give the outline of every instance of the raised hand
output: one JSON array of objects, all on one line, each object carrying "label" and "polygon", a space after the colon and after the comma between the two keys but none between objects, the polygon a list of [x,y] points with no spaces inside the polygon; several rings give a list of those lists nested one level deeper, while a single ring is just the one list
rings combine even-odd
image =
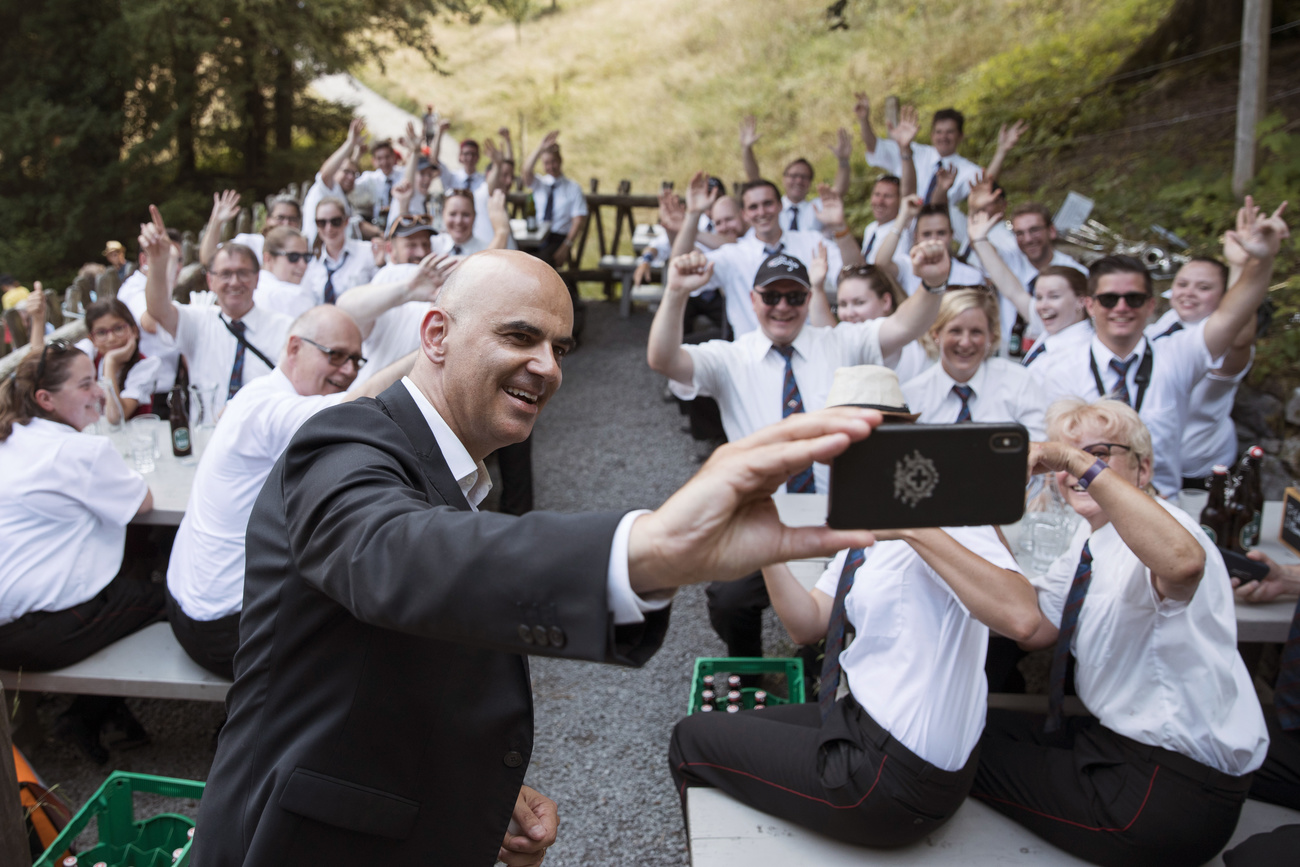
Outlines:
[{"label": "raised hand", "polygon": [[911,222],[915,219],[924,203],[920,196],[914,194],[904,198],[900,205],[900,212],[899,217],[902,222],[895,224],[901,227],[909,226]]},{"label": "raised hand", "polygon": [[496,146],[494,140],[490,138],[486,138],[483,142],[483,149],[488,158],[490,163],[499,163],[502,158],[501,152]]},{"label": "raised hand", "polygon": [[356,117],[350,122],[347,137],[347,142],[354,146],[361,142],[366,133],[366,128],[364,119],[360,117]]},{"label": "raised hand", "polygon": [[702,252],[696,250],[673,258],[669,264],[666,291],[675,291],[688,294],[706,286],[712,277],[713,265]]},{"label": "raised hand", "polygon": [[[166,269],[172,250],[171,242],[167,235],[166,226],[156,206],[151,204],[149,208],[152,222],[140,224],[140,234],[138,240],[139,247],[145,254],[151,269],[155,267]],[[235,204],[238,204],[238,195],[235,193]]]},{"label": "raised hand", "polygon": [[34,291],[22,302],[24,310],[31,316],[33,334],[38,331],[43,334],[47,315],[46,299],[41,281],[35,281],[33,285]]},{"label": "raised hand", "polygon": [[409,179],[404,179],[393,186],[391,191],[393,202],[402,206],[400,213],[406,213],[405,208],[413,196],[414,192],[414,183]]},{"label": "raised hand", "polygon": [[703,171],[699,171],[691,178],[688,188],[686,197],[687,207],[690,212],[699,213],[704,213],[709,211],[720,195],[720,190],[708,186],[708,175]]},{"label": "raised hand", "polygon": [[674,234],[680,231],[685,222],[686,210],[685,205],[673,190],[665,189],[659,192],[659,209],[658,214],[659,222],[669,233]]},{"label": "raised hand", "polygon": [[951,268],[951,258],[947,244],[937,240],[920,241],[913,247],[910,256],[913,273],[928,287],[936,287],[947,283]]},{"label": "raised hand", "polygon": [[488,203],[488,216],[495,232],[509,231],[509,217],[506,206],[506,194],[504,190],[497,189],[491,193]]},{"label": "raised hand", "polygon": [[409,121],[406,125],[405,133],[400,140],[400,143],[407,147],[412,154],[417,152],[423,141],[423,136],[422,132],[417,132],[414,121]]},{"label": "raised hand", "polygon": [[446,280],[463,259],[443,254],[433,253],[421,260],[418,270],[411,278],[408,289],[410,300],[434,302]]},{"label": "raised hand", "polygon": [[941,191],[945,193],[952,188],[956,180],[958,173],[956,166],[951,164],[947,166],[941,166],[936,172],[936,191]]},{"label": "raised hand", "polygon": [[852,152],[852,140],[847,130],[842,127],[837,132],[836,143],[830,146],[830,150],[836,158],[838,162],[844,162],[850,159]]},{"label": "raised hand", "polygon": [[820,205],[817,209],[818,217],[824,228],[838,231],[844,227],[846,223],[842,198],[834,189],[827,184],[821,182],[818,186],[818,194],[821,200]]},{"label": "raised hand", "polygon": [[999,129],[997,149],[1005,153],[1013,148],[1018,142],[1021,137],[1028,129],[1028,123],[1023,120],[1018,120],[1009,127],[1004,123]]},{"label": "raised hand", "polygon": [[507,126],[503,126],[498,129],[498,133],[503,140],[507,141],[511,141],[511,135],[510,130]]},{"label": "raised hand", "polygon": [[1238,210],[1236,228],[1226,233],[1226,239],[1234,241],[1249,257],[1260,260],[1273,260],[1280,248],[1281,241],[1291,235],[1282,216],[1287,206],[1286,200],[1268,217],[1263,217],[1263,211],[1255,205],[1253,197],[1247,195],[1243,207]]},{"label": "raised hand", "polygon": [[867,94],[863,92],[855,92],[855,97],[854,113],[860,123],[869,119],[871,110],[870,100]]},{"label": "raised hand", "polygon": [[226,190],[218,194],[214,192],[213,199],[213,207],[209,221],[224,223],[238,216],[239,212],[240,194],[234,190]]},{"label": "raised hand", "polygon": [[560,132],[559,130],[554,130],[547,133],[543,138],[538,147],[538,152],[544,152],[553,146],[557,143]]},{"label": "raised hand", "polygon": [[995,190],[993,180],[986,178],[983,173],[977,175],[968,197],[968,209],[971,214],[985,210],[996,213],[1001,213],[1005,208],[1004,192],[999,189]]},{"label": "raised hand", "polygon": [[742,120],[740,126],[740,142],[742,149],[752,148],[761,137],[757,130],[756,119],[754,115],[747,115]]},{"label": "raised hand", "polygon": [[990,229],[1001,219],[1002,213],[993,213],[988,210],[972,210],[968,219],[967,231],[970,242],[973,243],[987,239]]},{"label": "raised hand", "polygon": [[905,105],[900,110],[898,124],[888,124],[888,136],[897,143],[900,149],[905,151],[910,148],[920,128],[919,116],[915,106]]},{"label": "raised hand", "polygon": [[814,249],[812,257],[808,264],[808,270],[810,282],[814,287],[823,286],[828,275],[829,268],[827,251],[824,243],[819,242]]}]

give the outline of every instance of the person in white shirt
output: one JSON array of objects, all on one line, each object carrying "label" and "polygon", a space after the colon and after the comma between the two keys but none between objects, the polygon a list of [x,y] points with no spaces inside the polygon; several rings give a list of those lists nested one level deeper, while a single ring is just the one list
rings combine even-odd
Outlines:
[{"label": "person in white shirt", "polygon": [[293,319],[320,303],[314,292],[302,283],[312,256],[303,233],[288,227],[278,227],[265,235],[263,262],[254,296],[254,302],[264,310],[283,314]]},{"label": "person in white shirt", "polygon": [[[147,313],[145,286],[147,282],[148,264],[146,255],[142,250],[138,257],[138,266],[118,290],[116,298],[126,305],[139,327],[139,349],[144,356],[157,359],[159,367],[155,384],[158,393],[168,392],[173,384],[180,355],[174,343]],[[168,228],[168,236],[174,249],[168,276],[168,287],[174,287],[179,277],[182,259],[182,236],[178,230]]]},{"label": "person in white shirt", "polygon": [[[111,424],[118,424],[139,414],[152,412],[153,395],[159,390],[157,384],[163,375],[159,359],[145,356],[139,349],[140,331],[129,309],[118,298],[96,302],[87,309],[84,321],[90,337],[76,346],[90,356],[102,386],[107,384],[104,415]],[[39,347],[34,335],[33,349],[43,348],[43,338]]]},{"label": "person in white shirt", "polygon": [[[863,256],[867,264],[876,264],[879,248],[885,236],[891,232],[901,234],[905,229],[898,220],[902,199],[900,178],[888,174],[879,176],[873,186],[870,201],[874,221],[864,229],[862,248]],[[900,275],[908,272],[908,250],[902,245],[896,245],[893,260]]]},{"label": "person in white shirt", "polygon": [[[914,263],[930,285],[907,300],[891,317],[828,327],[808,326],[811,279],[805,264],[782,252],[767,257],[751,284],[751,304],[760,327],[731,341],[714,340],[698,345],[683,345],[682,311],[691,291],[709,281],[715,263],[703,254],[694,251],[671,259],[665,294],[651,326],[647,355],[650,368],[668,377],[671,392],[682,400],[709,395],[717,401],[727,438],[733,442],[795,413],[823,408],[836,368],[861,364],[880,364],[925,331],[938,311],[950,260],[945,245],[927,242],[914,249]],[[710,618],[715,630],[728,646],[730,656],[762,656],[761,613],[769,602],[760,576],[756,574],[733,584],[714,582],[708,590]],[[811,469],[789,479],[786,490],[793,493],[828,492],[828,468],[817,463]]]},{"label": "person in white shirt", "polygon": [[204,668],[226,678],[233,678],[233,657],[238,645],[238,622],[243,599],[244,537],[253,505],[269,473],[299,427],[316,412],[342,402],[378,394],[409,372],[411,357],[373,376],[364,387],[348,391],[363,363],[360,332],[347,314],[332,306],[326,304],[307,311],[295,321],[275,370],[241,390],[228,404],[201,459],[167,567],[167,615],[177,639],[188,655]]},{"label": "person in white shirt", "polygon": [[302,285],[311,291],[316,303],[334,304],[337,298],[352,288],[369,282],[377,271],[371,243],[347,237],[347,205],[344,200],[330,196],[320,198],[314,212],[313,224],[319,232],[312,248],[313,254],[302,280]]},{"label": "person in white shirt", "polygon": [[354,191],[360,172],[355,159],[365,132],[364,120],[356,117],[350,124],[347,137],[341,146],[326,159],[303,199],[302,210],[305,218],[302,229],[310,244],[314,246],[319,228],[313,218],[322,199],[326,197],[334,197],[343,203],[347,220],[348,236],[366,240],[382,235],[382,227],[377,227],[358,215],[354,215],[348,196]]},{"label": "person in white shirt", "polygon": [[[677,723],[669,747],[670,771],[685,807],[686,786],[714,786],[747,804],[839,840],[864,846],[897,847],[920,840],[940,827],[960,807],[976,773],[988,691],[982,664],[990,630],[1023,639],[1032,636],[1040,618],[1033,589],[993,526],[876,531],[874,546],[838,552],[813,589],[806,591],[784,563],[761,570],[775,610],[794,642],[805,645],[827,640],[818,704],[792,704],[738,713],[698,713]],[[831,401],[876,406],[890,423],[914,420],[889,368],[865,366],[850,371],[864,380],[857,389],[845,389],[847,369],[838,374]],[[845,627],[851,624],[857,636],[842,652]],[[835,700],[842,669],[848,693]]]},{"label": "person in white shirt", "polygon": [[[1024,649],[1055,649],[1049,685],[1049,718],[996,709],[989,711],[972,795],[1071,854],[1100,865],[1200,865],[1212,859],[1232,835],[1254,771],[1264,761],[1269,739],[1254,686],[1237,649],[1232,589],[1221,556],[1193,518],[1153,495],[1153,441],[1137,414],[1128,405],[1109,399],[1090,404],[1075,400],[1052,405],[1047,423],[1051,442],[1031,444],[1032,472],[1054,472],[1070,506],[1084,519],[1070,547],[1035,584],[1042,615],[1031,637],[1019,640]],[[1066,662],[1075,656],[1075,688],[1090,715],[1062,718]]]},{"label": "person in white shirt", "polygon": [[466,189],[453,189],[446,195],[443,206],[444,231],[431,239],[431,252],[456,256],[468,256],[486,249],[507,249],[510,236],[509,219],[505,207],[505,192],[495,191],[488,202],[494,228],[494,236],[486,242],[474,233],[476,214],[475,195]]},{"label": "person in white shirt", "polygon": [[[486,182],[473,190],[476,217],[473,232],[474,236],[485,242],[489,242],[495,237],[496,231],[490,216],[489,204],[492,193],[499,190],[508,195],[515,182],[515,163],[513,155],[513,148],[508,128],[502,127],[500,131],[503,141],[503,149],[499,150],[491,139],[486,140],[484,145],[491,161],[486,176]],[[512,234],[507,242],[508,249],[518,249]]]},{"label": "person in white shirt", "polygon": [[[271,202],[261,234],[251,233],[239,233],[232,238],[231,243],[242,245],[253,251],[254,255],[260,262],[263,256],[264,235],[276,228],[282,226],[301,231],[303,222],[301,205],[294,199],[287,196],[279,196]],[[226,190],[219,194],[214,194],[214,205],[207,225],[204,230],[199,252],[200,263],[206,268],[210,268],[217,250],[222,246],[220,238],[224,225],[239,215],[240,194],[233,190]]]},{"label": "person in white shirt", "polygon": [[[442,202],[438,194],[432,190],[433,179],[441,177],[440,164],[425,156],[420,150],[418,144],[419,140],[413,124],[408,124],[407,135],[402,141],[408,148],[408,155],[404,162],[400,181],[392,187],[390,194],[390,205],[387,210],[385,230],[390,229],[399,217],[406,214],[426,214],[432,218],[432,224],[436,229],[442,225]],[[450,189],[444,182],[443,190]]]},{"label": "person in white shirt", "polygon": [[180,305],[172,300],[166,276],[172,251],[166,232],[166,228],[156,207],[151,205],[152,222],[141,225],[140,248],[146,251],[150,267],[146,291],[148,313],[175,342],[187,361],[192,384],[217,385],[217,412],[248,381],[270,372],[285,342],[293,318],[257,308],[253,300],[259,272],[257,260],[248,248],[232,243],[217,251],[207,274],[207,286],[215,294],[216,304],[204,306]]},{"label": "person in white shirt", "polygon": [[[781,197],[781,210],[778,218],[782,229],[821,231],[823,227],[820,217],[821,198],[808,198],[814,178],[814,168],[807,159],[800,157],[788,163],[783,172],[784,192]],[[838,130],[836,144],[830,148],[837,161],[837,173],[831,186],[841,198],[847,194],[851,175],[850,164],[852,145],[848,132],[842,128]],[[762,174],[752,148],[759,138],[755,116],[749,115],[742,120],[740,135],[743,162],[747,182],[762,180]]]},{"label": "person in white shirt", "polygon": [[1043,383],[1048,401],[1069,396],[1091,399],[1112,394],[1137,409],[1155,441],[1155,486],[1162,496],[1174,496],[1181,486],[1181,443],[1193,387],[1209,371],[1217,367],[1238,333],[1251,320],[1266,296],[1275,256],[1289,230],[1282,218],[1283,207],[1266,217],[1247,196],[1246,205],[1238,212],[1236,229],[1229,232],[1230,240],[1241,247],[1244,260],[1241,274],[1210,317],[1160,340],[1157,347],[1142,332],[1155,306],[1151,275],[1138,260],[1124,256],[1109,256],[1092,264],[1089,284],[1090,296],[1086,303],[1096,331],[1090,343],[1071,349],[1053,370],[1055,380]]},{"label": "person in white shirt", "polygon": [[453,169],[438,161],[438,167],[446,190],[460,189],[474,192],[486,183],[486,177],[477,170],[480,159],[480,145],[473,139],[462,139],[458,147],[459,168]]},{"label": "person in white shirt", "polygon": [[[892,315],[908,298],[894,279],[881,269],[869,264],[843,267],[839,277],[836,301],[836,315],[839,322],[863,322]],[[895,371],[900,381],[905,383],[934,364],[919,341],[914,340],[906,344],[898,352],[885,358],[884,363]]]},{"label": "person in white shirt", "polygon": [[1067,266],[1052,266],[1041,273],[1038,280],[1031,310],[1034,322],[1040,323],[1041,333],[1022,360],[1022,364],[1033,373],[1041,387],[1056,380],[1055,365],[1071,357],[1072,347],[1089,343],[1093,336],[1093,324],[1086,311],[1086,301],[1088,294],[1088,280],[1081,272]]},{"label": "person in white shirt", "polygon": [[[549,223],[549,233],[534,255],[558,269],[568,266],[573,246],[588,218],[588,207],[581,185],[563,175],[563,162],[558,141],[558,131],[551,131],[544,137],[525,164],[522,177],[523,184],[531,189],[539,220]],[[544,174],[536,176],[535,169],[540,159]]]},{"label": "person in white shirt", "polygon": [[393,187],[399,180],[396,168],[398,157],[392,141],[388,138],[371,144],[370,153],[374,168],[364,172],[357,178],[356,185],[373,204],[371,222],[376,226],[386,226]]},{"label": "person in white shirt", "polygon": [[[0,478],[4,478],[4,496],[0,498],[0,536],[7,552],[0,560],[0,667],[12,671],[47,671],[67,667],[161,617],[163,599],[160,588],[123,561],[127,523],[152,509],[152,496],[143,478],[127,465],[109,438],[80,433],[99,418],[103,398],[90,357],[65,341],[55,340],[30,353],[0,383]],[[102,765],[109,757],[100,739],[101,728],[110,718],[121,725],[135,745],[149,740],[119,697],[79,696],[55,724],[55,732],[74,743],[92,760]]]},{"label": "person in white shirt", "polygon": [[[1237,388],[1250,369],[1254,353],[1256,322],[1250,318],[1234,337],[1219,366],[1205,374],[1194,386],[1189,400],[1188,415],[1181,442],[1182,488],[1208,488],[1213,465],[1233,465],[1239,456],[1236,428],[1231,416]],[[1146,329],[1146,335],[1158,349],[1164,339],[1203,320],[1215,311],[1233,280],[1229,267],[1214,259],[1197,257],[1181,267],[1175,276],[1170,291],[1171,309]],[[1245,260],[1239,246],[1229,239],[1225,246],[1225,254],[1237,267]]]},{"label": "person in white shirt", "polygon": [[1043,440],[1045,403],[1040,388],[1030,373],[1020,364],[991,356],[996,344],[998,309],[993,294],[981,289],[962,289],[945,292],[938,315],[929,333],[938,347],[938,363],[903,385],[903,393],[914,412],[919,412],[921,424],[945,424],[959,422],[1015,422],[1025,426],[1032,440]]}]

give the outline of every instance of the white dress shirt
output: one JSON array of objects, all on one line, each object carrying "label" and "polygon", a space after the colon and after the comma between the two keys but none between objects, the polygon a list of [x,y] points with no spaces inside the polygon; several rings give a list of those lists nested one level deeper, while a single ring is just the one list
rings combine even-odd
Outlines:
[{"label": "white dress shirt", "polygon": [[340,199],[343,203],[345,217],[352,217],[352,208],[347,196],[341,187],[327,185],[319,171],[312,185],[306,194],[302,203],[303,223],[302,231],[308,242],[309,248],[314,243],[318,233],[316,222],[316,210],[321,200],[328,196]]},{"label": "white dress shirt", "polygon": [[[917,756],[943,770],[956,771],[964,767],[984,728],[988,690],[984,664],[990,629],[974,618],[953,590],[906,541],[881,541],[864,551],[866,559],[845,599],[845,613],[857,635],[840,656],[840,663],[855,701],[884,729]],[[1020,568],[992,527],[941,528],[964,547],[998,567],[1020,573]],[[833,599],[848,551],[838,553],[814,587]]]},{"label": "white dress shirt", "polygon": [[[962,243],[967,239],[965,215],[958,206],[966,199],[981,170],[977,164],[957,154],[941,158],[936,149],[930,145],[913,142],[911,147],[912,159],[916,174],[917,194],[925,199],[930,183],[940,166],[957,168],[957,176],[953,185],[948,192],[949,209],[954,235]],[[867,163],[901,178],[902,157],[897,143],[890,138],[878,138],[875,151],[866,153]]]},{"label": "white dress shirt", "polygon": [[[292,320],[321,302],[315,293],[307,286],[302,283],[288,283],[277,278],[269,271],[264,269],[259,272],[259,281],[254,293],[255,308],[287,316]],[[277,355],[266,353],[274,361],[278,361]]]},{"label": "white dress shirt", "polygon": [[360,187],[374,203],[373,211],[376,215],[391,204],[391,188],[401,181],[401,174],[396,166],[388,176],[378,169],[366,170],[358,176],[354,188],[354,195]]},{"label": "white dress shirt", "polygon": [[186,615],[197,621],[212,621],[242,610],[245,552],[245,534],[253,506],[269,474],[300,426],[317,411],[340,403],[345,395],[300,395],[279,367],[242,388],[226,407],[201,458],[168,564],[167,587]]},{"label": "white dress shirt", "polygon": [[431,253],[468,256],[488,248],[489,241],[484,241],[474,234],[462,244],[457,244],[449,233],[443,232],[431,239]]},{"label": "white dress shirt", "polygon": [[338,259],[330,258],[323,245],[319,255],[311,259],[301,284],[312,292],[316,304],[324,303],[324,288],[332,270],[333,274],[332,283],[336,299],[351,288],[369,283],[377,271],[371,246],[368,242],[352,239],[347,239]]},{"label": "white dress shirt", "polygon": [[[472,510],[476,511],[491,487],[490,477],[483,463],[473,459],[455,434],[424,395],[408,376],[402,382],[429,425],[445,461]],[[644,622],[644,614],[665,608],[671,604],[671,598],[646,601],[631,589],[628,562],[628,544],[632,525],[646,510],[628,512],[616,528],[607,568],[607,603],[615,624],[624,625]]]},{"label": "white dress shirt", "polygon": [[[669,380],[670,390],[683,401],[699,396],[712,396],[718,403],[723,426],[729,440],[736,441],[782,419],[785,361],[762,331],[752,331],[732,341],[714,340],[696,345],[682,345],[693,359],[694,375],[691,385]],[[795,340],[791,364],[805,412],[823,409],[837,367],[883,363],[878,334],[883,318],[860,323],[842,323],[832,328],[805,325]],[[828,492],[828,466],[814,463],[814,475],[817,493]]]},{"label": "white dress shirt", "polygon": [[566,176],[557,179],[549,175],[536,175],[531,186],[538,220],[544,219],[547,200],[554,194],[555,200],[549,233],[556,234],[568,234],[575,217],[588,216],[588,208],[583,190],[579,184]]},{"label": "white dress shirt", "polygon": [[778,248],[807,265],[811,260],[817,244],[824,244],[827,250],[828,274],[824,288],[827,293],[833,292],[843,263],[839,248],[815,231],[784,231],[776,244],[766,245],[756,237],[754,230],[750,229],[733,244],[725,244],[714,250],[706,251],[706,256],[714,265],[714,278],[724,289],[726,315],[736,337],[759,329],[750,294],[759,269],[764,261],[771,255],[768,250]]},{"label": "white dress shirt", "polygon": [[778,221],[783,230],[790,231],[795,212],[798,211],[798,230],[822,232],[823,226],[819,218],[821,203],[821,197],[807,198],[796,204],[783,194],[781,198],[782,209],[779,216]]},{"label": "white dress shirt", "polygon": [[353,385],[359,385],[389,365],[420,348],[420,326],[431,305],[428,301],[409,301],[386,311],[377,318],[370,334],[363,343],[362,353],[368,362],[358,373]]},{"label": "white dress shirt", "polygon": [[[223,315],[218,305],[196,306],[173,303],[178,315],[176,344],[188,363],[191,383],[217,385],[217,411],[224,407],[238,342],[218,317]],[[269,373],[283,351],[293,319],[285,315],[259,309],[256,304],[242,320],[246,327],[245,340],[265,355],[273,364],[267,365],[251,351],[244,350],[243,384]]]},{"label": "white dress shirt", "polygon": [[[988,358],[981,365],[966,384],[974,391],[968,401],[972,422],[1018,422],[1026,427],[1033,441],[1046,440],[1044,418],[1046,405],[1040,388],[1030,373],[1022,365],[1000,358]],[[960,384],[950,376],[940,362],[903,385],[903,394],[911,411],[922,413],[918,421],[923,424],[946,424],[955,422],[963,404],[952,388]]]},{"label": "white dress shirt", "polygon": [[903,347],[899,352],[885,360],[885,364],[895,370],[901,384],[907,383],[937,364],[937,359],[930,357],[922,344],[918,341],[914,340]]},{"label": "white dress shirt", "polygon": [[6,555],[0,558],[0,625],[11,623],[31,611],[60,611],[90,600],[112,581],[121,567],[126,525],[135,515],[149,490],[143,478],[127,465],[109,438],[80,433],[62,423],[34,417],[27,425],[15,424],[11,435],[0,444],[0,478],[4,478],[4,496],[0,497],[0,538],[5,540]]},{"label": "white dress shirt", "polygon": [[465,189],[474,192],[485,186],[486,180],[484,173],[476,171],[468,175],[461,167],[453,168],[448,166],[440,161],[438,164],[444,190]]},{"label": "white dress shirt", "polygon": [[1060,396],[1058,387],[1050,385],[1056,382],[1058,374],[1054,369],[1059,362],[1075,358],[1077,354],[1072,355],[1072,348],[1090,343],[1094,335],[1091,319],[1085,318],[1052,334],[1043,333],[1022,360],[1022,364],[1034,375],[1045,395]]},{"label": "white dress shirt", "polygon": [[[875,221],[868,225],[864,232],[862,250],[865,261],[869,264],[876,264],[880,246],[884,240],[885,235],[895,228],[897,222],[896,218],[886,223]],[[902,285],[902,281],[911,275],[910,261],[910,234],[903,228],[892,259],[899,272],[898,282]]]},{"label": "white dress shirt", "polygon": [[[174,380],[174,371],[168,373],[163,370],[160,361],[156,358],[146,356],[141,353],[141,358],[129,369],[124,383],[119,392],[121,398],[135,400],[144,407],[151,403],[153,392],[165,390],[158,385],[165,378],[172,381],[167,382],[168,388]],[[90,338],[85,338],[75,345],[93,361],[97,378],[103,378],[105,357],[98,355]]]},{"label": "white dress shirt", "polygon": [[1068,550],[1040,577],[1032,578],[1044,617],[1057,625],[1086,541],[1093,556],[1091,581],[1081,609],[1071,647],[1076,659],[1075,680],[1079,698],[1106,728],[1131,739],[1182,754],[1228,775],[1239,776],[1260,767],[1267,751],[1268,737],[1256,692],[1238,650],[1233,592],[1221,555],[1195,521],[1174,505],[1157,500],[1197,541],[1205,551],[1205,571],[1190,602],[1159,598],[1150,572],[1122,540],[1112,523],[1094,532],[1082,521]]}]

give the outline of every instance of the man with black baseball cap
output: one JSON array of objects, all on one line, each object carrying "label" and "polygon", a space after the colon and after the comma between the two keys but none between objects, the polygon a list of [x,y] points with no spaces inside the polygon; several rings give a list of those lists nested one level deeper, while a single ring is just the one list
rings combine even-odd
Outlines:
[{"label": "man with black baseball cap", "polygon": [[[912,250],[912,262],[927,291],[915,293],[889,317],[828,327],[807,324],[811,283],[805,263],[781,251],[767,257],[758,269],[750,295],[759,329],[741,335],[733,342],[716,340],[696,345],[683,345],[683,310],[690,293],[709,281],[714,265],[700,252],[691,252],[671,260],[665,294],[651,328],[647,357],[651,368],[669,378],[671,391],[682,400],[707,395],[717,400],[727,438],[734,442],[791,414],[823,408],[836,368],[864,364],[880,364],[925,332],[934,321],[952,262],[944,244],[924,241]],[[761,656],[761,611],[769,603],[762,577],[758,573],[728,586],[710,585],[710,619],[732,656]],[[816,463],[812,470],[791,477],[785,489],[793,493],[827,492],[828,467]]]}]

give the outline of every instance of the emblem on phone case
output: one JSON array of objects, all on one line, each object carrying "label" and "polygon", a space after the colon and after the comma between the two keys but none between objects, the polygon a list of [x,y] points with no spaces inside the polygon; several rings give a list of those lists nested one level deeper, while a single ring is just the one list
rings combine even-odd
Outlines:
[{"label": "emblem on phone case", "polygon": [[914,449],[911,455],[906,455],[896,462],[894,479],[895,483],[894,496],[914,509],[921,500],[928,498],[933,494],[939,480],[939,474],[933,461],[923,456],[919,451]]}]

